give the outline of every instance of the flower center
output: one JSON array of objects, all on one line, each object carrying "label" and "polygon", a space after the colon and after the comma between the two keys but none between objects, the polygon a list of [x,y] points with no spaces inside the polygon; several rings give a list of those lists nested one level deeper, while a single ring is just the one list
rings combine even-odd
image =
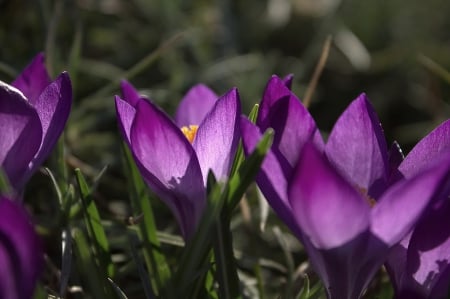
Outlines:
[{"label": "flower center", "polygon": [[362,194],[366,201],[372,209],[372,207],[374,207],[377,202],[376,201],[376,200],[368,195],[368,190],[365,188],[357,187],[357,190]]},{"label": "flower center", "polygon": [[189,141],[191,143],[193,143],[193,141],[196,135],[198,129],[198,125],[188,125],[190,126],[185,126],[181,127],[181,130],[182,132],[186,137]]}]

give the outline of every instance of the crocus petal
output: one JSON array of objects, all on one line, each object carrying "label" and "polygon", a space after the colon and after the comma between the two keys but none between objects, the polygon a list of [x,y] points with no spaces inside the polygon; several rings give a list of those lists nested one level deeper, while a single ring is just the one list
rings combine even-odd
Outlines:
[{"label": "crocus petal", "polygon": [[450,230],[445,228],[450,228],[450,199],[443,201],[441,206],[426,216],[416,227],[411,237],[408,247],[408,261],[412,261],[408,265],[408,273],[415,282],[419,284],[423,293],[428,295],[426,298],[444,298],[447,293],[450,286]]},{"label": "crocus petal", "polygon": [[140,97],[139,93],[137,91],[128,81],[124,80],[122,80],[120,84],[123,97],[123,101],[124,100],[132,106],[136,106],[139,101]]},{"label": "crocus petal", "polygon": [[145,100],[140,100],[136,106],[136,114],[131,130],[131,148],[137,161],[137,165],[149,185],[153,187],[155,191],[169,206],[179,222],[182,233],[186,237],[192,233],[202,213],[206,201],[205,189],[198,160],[192,147],[181,131],[170,119],[167,115],[151,103]]},{"label": "crocus petal", "polygon": [[175,123],[180,127],[192,125],[199,125],[203,120],[214,105],[218,97],[214,92],[205,85],[199,84],[192,87],[186,94],[181,101],[175,114]]},{"label": "crocus petal", "polygon": [[122,100],[119,96],[115,96],[115,101],[117,117],[119,121],[119,127],[123,137],[129,146],[131,146],[131,142],[130,137],[131,128],[136,112],[135,108],[126,101]]},{"label": "crocus petal", "polygon": [[33,106],[38,101],[39,97],[44,90],[51,82],[49,75],[45,67],[45,61],[44,54],[40,52],[33,60],[23,71],[16,79],[11,85],[12,85],[21,91]]},{"label": "crocus petal", "polygon": [[338,247],[350,241],[369,228],[369,206],[358,192],[335,171],[312,144],[306,144],[303,150],[289,186],[289,199],[299,226],[309,238],[314,246],[321,249],[329,249]]},{"label": "crocus petal", "polygon": [[286,87],[291,90],[293,78],[294,77],[293,74],[290,74],[286,76],[283,79],[283,81]]},{"label": "crocus petal", "polygon": [[48,156],[55,145],[64,129],[66,123],[70,112],[72,100],[72,89],[70,79],[67,72],[63,72],[58,78],[46,87],[35,103],[34,106],[39,116],[42,127],[42,141],[41,146],[31,163],[27,175],[22,182],[23,184],[31,175],[44,161]]},{"label": "crocus petal", "polygon": [[6,173],[11,184],[16,188],[19,182],[27,170],[29,164],[39,148],[41,143],[42,130],[38,115],[35,110],[27,101],[22,93],[15,88],[0,81],[0,129],[2,135],[0,139],[0,165]]},{"label": "crocus petal", "polygon": [[12,299],[31,298],[38,278],[43,268],[43,256],[40,242],[32,226],[29,222],[27,214],[21,206],[5,198],[0,198],[0,263],[1,267],[0,276],[0,297],[4,299]]},{"label": "crocus petal", "polygon": [[415,224],[435,194],[439,189],[443,181],[447,180],[450,173],[450,159],[445,159],[438,165],[423,171],[418,175],[410,179],[401,180],[386,191],[371,212],[371,231],[384,242],[392,246],[400,241],[411,229]]},{"label": "crocus petal", "polygon": [[275,148],[275,155],[278,151],[284,157],[286,165],[292,168],[296,163],[301,150],[304,144],[310,141],[314,141],[319,149],[323,147],[323,141],[313,119],[307,110],[300,102],[298,98],[285,86],[283,81],[277,77],[272,77],[265,90],[258,117],[257,125],[264,131],[269,127],[273,128],[275,132],[273,148]]},{"label": "crocus petal", "polygon": [[239,95],[236,89],[232,89],[218,100],[200,125],[196,134],[193,144],[195,150],[199,161],[203,176],[203,181],[206,183],[208,172],[211,169],[218,180],[224,179],[228,176],[235,154],[240,136],[239,123],[239,117],[241,113]]},{"label": "crocus petal", "polygon": [[365,94],[361,94],[356,100],[354,100],[337,121],[329,137],[326,147],[327,156],[330,161],[343,176],[356,187],[365,190],[373,198],[378,198],[385,189],[387,181],[388,169],[387,147],[384,135],[379,121]]},{"label": "crocus petal", "polygon": [[416,174],[442,154],[450,151],[450,120],[447,120],[431,132],[418,143],[405,158],[399,167],[399,170],[404,177],[410,177]]},{"label": "crocus petal", "polygon": [[[270,149],[266,155],[262,164],[261,169],[257,176],[256,180],[260,189],[272,208],[283,222],[294,232],[296,236],[300,238],[301,234],[292,212],[290,204],[287,197],[287,179],[277,158]],[[245,117],[241,117],[240,127],[241,125],[242,143],[245,155],[247,156],[251,154],[262,137],[262,135],[258,128]]]}]

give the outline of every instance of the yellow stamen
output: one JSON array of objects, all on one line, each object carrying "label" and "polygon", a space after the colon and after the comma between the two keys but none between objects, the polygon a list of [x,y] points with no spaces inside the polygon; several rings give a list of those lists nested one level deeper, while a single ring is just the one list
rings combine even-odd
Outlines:
[{"label": "yellow stamen", "polygon": [[193,143],[193,141],[196,135],[198,129],[198,125],[189,125],[189,127],[187,126],[183,126],[181,129],[182,132],[186,137],[189,141],[191,143]]},{"label": "yellow stamen", "polygon": [[365,188],[357,187],[357,189],[364,197],[371,208],[374,207],[377,202],[376,201],[376,200],[368,195],[368,190]]}]

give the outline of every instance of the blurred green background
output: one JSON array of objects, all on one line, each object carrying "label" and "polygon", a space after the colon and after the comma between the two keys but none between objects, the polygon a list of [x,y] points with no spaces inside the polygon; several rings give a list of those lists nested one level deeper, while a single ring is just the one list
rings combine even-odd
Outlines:
[{"label": "blurred green background", "polygon": [[[0,0],[0,80],[10,83],[38,52],[43,51],[47,54],[47,64],[53,77],[63,70],[69,70],[74,89],[74,104],[65,136],[68,165],[79,168],[92,179],[106,164],[109,168],[101,181],[95,197],[106,216],[114,220],[128,217],[126,185],[122,170],[121,139],[117,129],[113,96],[119,93],[119,79],[126,78],[151,99],[172,113],[184,93],[194,84],[204,82],[221,95],[235,85],[239,90],[245,114],[260,100],[265,84],[272,74],[284,75],[295,74],[293,90],[301,99],[304,95],[328,35],[333,39],[327,62],[314,92],[310,109],[325,137],[346,106],[361,92],[367,93],[380,117],[389,143],[396,139],[407,153],[415,143],[435,126],[450,116],[450,0],[364,0],[153,0],[92,0],[62,1]],[[45,195],[50,189],[47,179],[38,176],[30,184],[26,197]],[[242,248],[259,240],[248,239],[248,232],[239,230],[236,234],[236,243]],[[171,222],[170,213],[158,202],[162,211],[158,220],[164,226]],[[255,248],[253,254],[270,256],[277,247]],[[40,210],[50,209],[42,199]],[[240,259],[243,267],[248,260]]]},{"label": "blurred green background", "polygon": [[[117,80],[138,63],[141,68],[129,79],[134,85],[168,110],[172,112],[185,91],[195,83],[204,82],[220,94],[237,85],[246,112],[258,101],[270,74],[285,75],[292,72],[295,76],[293,89],[301,99],[305,91],[319,57],[326,37],[331,34],[333,41],[328,60],[313,97],[312,112],[322,131],[329,132],[336,119],[350,101],[362,92],[366,92],[377,110],[390,142],[396,139],[407,151],[421,137],[439,122],[449,117],[449,75],[441,73],[439,69],[450,70],[450,2],[445,0],[418,1],[384,0],[270,0],[266,1],[254,0],[237,1],[229,0],[158,0],[99,0],[51,1],[1,0],[0,5],[0,79],[8,82],[40,51],[46,51],[53,76],[63,70],[69,70],[75,89],[75,103],[67,136],[67,140],[73,153],[96,166],[112,163],[115,158],[112,152],[102,150],[112,145],[111,134],[115,135],[113,95],[118,93]],[[163,49],[147,61],[143,61],[162,44]],[[95,93],[112,82],[111,89],[101,93]]]}]

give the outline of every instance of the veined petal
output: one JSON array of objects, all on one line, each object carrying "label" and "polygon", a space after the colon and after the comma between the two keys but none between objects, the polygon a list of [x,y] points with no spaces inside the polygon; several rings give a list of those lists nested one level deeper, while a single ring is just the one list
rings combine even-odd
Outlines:
[{"label": "veined petal", "polygon": [[206,183],[208,172],[211,169],[218,180],[224,179],[228,176],[236,151],[240,136],[239,123],[239,117],[241,113],[239,95],[237,89],[233,89],[223,96],[219,98],[213,107],[201,123],[196,134],[193,144],[195,150],[199,161],[203,176],[203,181]]},{"label": "veined petal", "polygon": [[[296,235],[297,237],[301,238],[301,234],[293,215],[291,207],[287,197],[287,179],[277,158],[270,149],[266,155],[256,179],[258,186],[262,192],[272,208],[277,214]],[[262,137],[262,135],[258,128],[245,117],[241,117],[241,131],[243,148],[246,156],[251,154]]]},{"label": "veined petal", "polygon": [[137,161],[137,165],[147,182],[154,190],[169,206],[177,217],[182,231],[186,238],[192,232],[200,217],[206,202],[206,194],[199,163],[193,148],[181,131],[170,119],[167,115],[151,103],[145,100],[140,100],[136,107],[136,114],[131,129],[131,149]]},{"label": "veined petal", "polygon": [[360,194],[331,167],[319,151],[311,144],[306,144],[303,150],[289,186],[289,199],[299,226],[309,238],[314,246],[321,249],[330,249],[341,246],[365,231],[369,228],[369,206]]},{"label": "veined petal", "polygon": [[275,155],[281,155],[285,161],[285,165],[292,169],[296,164],[303,145],[307,142],[313,141],[319,149],[323,149],[323,141],[313,119],[307,110],[293,93],[285,87],[284,82],[274,76],[269,82],[262,101],[257,123],[263,132],[269,127],[273,128],[275,132],[273,146]]},{"label": "veined petal", "polygon": [[123,96],[123,100],[130,104],[132,107],[136,106],[140,98],[140,96],[136,89],[129,82],[125,80],[122,80],[120,84],[121,90]]},{"label": "veined petal", "polygon": [[399,171],[407,178],[413,176],[419,172],[442,154],[450,151],[450,120],[447,120],[422,139],[411,151],[405,158],[399,167]]},{"label": "veined petal", "polygon": [[8,199],[2,197],[0,200],[0,265],[2,265],[0,273],[0,297],[5,299],[20,298],[31,298],[39,276],[43,268],[43,255],[41,245],[32,225],[29,222],[28,216],[22,207]]},{"label": "veined petal", "polygon": [[29,164],[40,147],[42,135],[42,130],[38,115],[35,110],[27,101],[22,93],[15,88],[0,81],[0,127],[1,131],[0,146],[0,164],[14,188],[18,189],[19,182],[26,172]]},{"label": "veined petal", "polygon": [[178,107],[174,118],[176,124],[180,127],[192,125],[199,125],[213,107],[218,97],[212,90],[205,85],[199,84],[192,87],[186,94],[181,101]]},{"label": "veined petal", "polygon": [[136,112],[136,110],[128,101],[122,100],[119,96],[115,96],[115,101],[117,118],[119,121],[118,123],[123,137],[129,146],[131,147],[131,142],[130,137],[131,127],[133,123]]},{"label": "veined petal", "polygon": [[357,99],[353,101],[340,117],[336,123],[330,135],[326,145],[326,151],[328,159],[345,178],[356,187],[368,191],[369,196],[373,198],[378,198],[386,187],[389,168],[388,166],[387,147],[386,142],[380,122],[375,112],[369,102],[365,94],[361,94]]},{"label": "veined petal", "polygon": [[401,180],[386,191],[371,212],[371,231],[384,242],[391,246],[399,242],[410,231],[424,211],[430,201],[441,186],[442,182],[449,179],[450,173],[450,160],[448,157],[433,167],[424,170],[419,174],[410,179]]},{"label": "veined petal", "polygon": [[40,95],[49,84],[50,84],[51,80],[45,66],[45,62],[44,53],[37,54],[32,61],[23,71],[16,79],[11,85],[15,87],[21,91],[33,106],[34,106]]},{"label": "veined petal", "polygon": [[67,72],[64,72],[59,75],[57,79],[47,86],[41,94],[35,103],[34,106],[39,116],[42,127],[42,142],[39,150],[29,166],[28,176],[24,178],[23,184],[31,175],[45,160],[48,156],[58,140],[64,129],[70,112],[72,101],[72,89],[70,79]]}]

